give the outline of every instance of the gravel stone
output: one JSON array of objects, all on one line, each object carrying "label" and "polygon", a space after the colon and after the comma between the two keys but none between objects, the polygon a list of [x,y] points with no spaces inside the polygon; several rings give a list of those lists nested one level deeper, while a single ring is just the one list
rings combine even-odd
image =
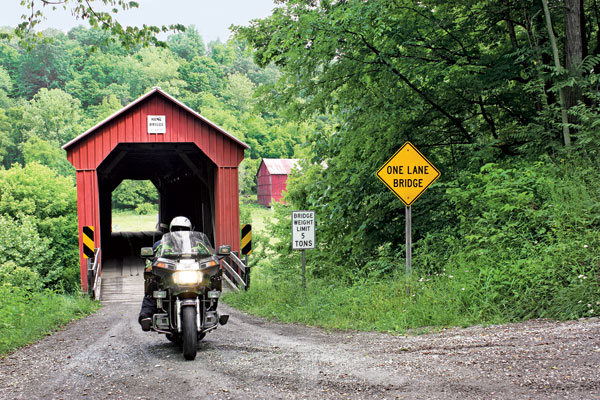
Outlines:
[{"label": "gravel stone", "polygon": [[151,332],[142,332],[137,322],[138,306],[107,304],[96,314],[74,322],[60,331],[9,355],[0,361],[0,399],[177,399],[462,399],[600,399],[600,319],[594,318],[564,322],[537,320],[506,325],[448,329],[438,333],[415,336],[396,336],[379,333],[332,331],[292,324],[280,324],[244,314],[221,304],[219,312],[231,314],[228,324],[207,335],[198,346],[198,355],[194,361],[185,361],[179,348],[161,335]]}]

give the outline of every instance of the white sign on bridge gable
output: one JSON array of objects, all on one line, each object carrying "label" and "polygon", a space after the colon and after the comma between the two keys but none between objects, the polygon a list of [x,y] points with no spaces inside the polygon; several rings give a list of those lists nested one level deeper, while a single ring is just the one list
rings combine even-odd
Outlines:
[{"label": "white sign on bridge gable", "polygon": [[314,211],[292,211],[292,249],[294,250],[315,249],[315,216]]},{"label": "white sign on bridge gable", "polygon": [[147,115],[147,134],[166,134],[166,115]]}]

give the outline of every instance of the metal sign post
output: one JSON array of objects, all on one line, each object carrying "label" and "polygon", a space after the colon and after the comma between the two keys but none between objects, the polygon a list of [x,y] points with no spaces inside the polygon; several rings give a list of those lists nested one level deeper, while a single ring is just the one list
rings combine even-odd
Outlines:
[{"label": "metal sign post", "polygon": [[303,248],[302,253],[302,286],[304,290],[306,287],[306,266],[305,251]]},{"label": "metal sign post", "polygon": [[424,192],[441,174],[439,170],[421,154],[415,146],[411,142],[407,142],[377,171],[376,175],[405,205],[405,220],[406,258],[406,275],[412,273],[412,217],[411,206]]},{"label": "metal sign post", "polygon": [[410,206],[405,206],[405,222],[406,252],[406,274],[409,275],[412,271],[412,214]]},{"label": "metal sign post", "polygon": [[306,288],[306,266],[305,249],[315,249],[315,215],[314,211],[292,211],[292,250],[302,250],[302,284],[303,288]]}]

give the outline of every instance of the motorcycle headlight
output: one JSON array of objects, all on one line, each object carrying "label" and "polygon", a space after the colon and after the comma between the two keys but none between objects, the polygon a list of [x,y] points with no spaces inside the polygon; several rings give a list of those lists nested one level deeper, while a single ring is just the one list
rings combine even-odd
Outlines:
[{"label": "motorcycle headlight", "polygon": [[173,274],[173,280],[175,284],[188,285],[194,285],[199,283],[203,280],[203,276],[202,272],[198,271],[178,271]]}]

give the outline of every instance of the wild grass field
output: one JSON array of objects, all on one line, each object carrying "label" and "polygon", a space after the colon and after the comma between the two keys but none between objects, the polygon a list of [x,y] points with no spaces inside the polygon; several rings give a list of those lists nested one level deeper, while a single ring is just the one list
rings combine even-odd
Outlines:
[{"label": "wild grass field", "polygon": [[253,232],[260,234],[267,234],[267,229],[266,225],[268,221],[273,215],[273,210],[257,203],[256,195],[252,196],[243,197],[240,204],[241,223],[251,223]]},{"label": "wild grass field", "polygon": [[120,211],[112,213],[112,228],[113,232],[127,232],[150,231],[155,230],[157,219],[157,215],[138,215],[133,211]]}]

